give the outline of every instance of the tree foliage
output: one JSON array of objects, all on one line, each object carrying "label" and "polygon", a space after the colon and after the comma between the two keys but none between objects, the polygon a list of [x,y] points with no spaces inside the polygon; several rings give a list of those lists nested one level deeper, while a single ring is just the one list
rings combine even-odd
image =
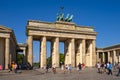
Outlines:
[{"label": "tree foliage", "polygon": [[[64,54],[60,53],[59,58],[60,63],[64,64],[64,59],[65,61],[64,57]],[[47,58],[47,65],[52,66],[52,56],[51,56]]]},{"label": "tree foliage", "polygon": [[17,62],[19,63],[23,63],[23,61],[24,55],[22,54],[17,54]]},{"label": "tree foliage", "polygon": [[64,59],[64,54],[60,53],[60,57],[59,60],[60,58],[60,63],[64,64],[65,58]]}]

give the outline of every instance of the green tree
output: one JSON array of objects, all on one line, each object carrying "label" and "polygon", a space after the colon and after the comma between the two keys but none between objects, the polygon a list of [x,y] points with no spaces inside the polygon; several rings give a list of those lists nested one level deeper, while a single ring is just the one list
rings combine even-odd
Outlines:
[{"label": "green tree", "polygon": [[24,55],[22,54],[17,54],[17,62],[19,63],[23,63],[23,59]]},{"label": "green tree", "polygon": [[[65,61],[64,56],[64,54],[62,53],[60,53],[60,54],[59,58],[60,56],[59,61],[63,63],[61,64],[64,64],[64,59]],[[47,58],[47,65],[52,66],[52,56],[51,56]]]},{"label": "green tree", "polygon": [[47,64],[48,66],[52,66],[52,56],[51,56],[47,58]]},{"label": "green tree", "polygon": [[60,59],[59,57],[60,61],[60,63],[61,61],[63,65],[64,64],[65,58],[64,59],[64,54],[62,53],[60,53]]}]

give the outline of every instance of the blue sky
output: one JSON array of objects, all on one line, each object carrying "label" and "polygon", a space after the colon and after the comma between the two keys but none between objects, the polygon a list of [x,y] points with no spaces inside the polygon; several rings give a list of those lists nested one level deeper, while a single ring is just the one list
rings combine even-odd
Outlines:
[{"label": "blue sky", "polygon": [[[37,20],[49,22],[55,22],[56,20],[56,14],[60,11],[60,7],[64,6],[64,10],[65,16],[68,12],[69,13],[74,15],[73,22],[77,24],[78,25],[89,26],[93,26],[96,32],[98,32],[97,38],[96,41],[96,46],[99,47],[105,47],[117,44],[120,44],[120,4],[120,0],[0,0],[0,25],[3,25],[10,28],[14,30],[16,38],[18,43],[25,43],[26,41],[27,36],[26,35],[26,25],[28,20]],[[50,44],[51,43],[48,43],[48,47]],[[34,42],[35,44],[36,46],[36,42]],[[63,43],[61,46],[63,47]],[[35,52],[33,53],[37,53],[39,52]],[[62,53],[62,48],[61,51]],[[36,59],[38,59],[37,57]],[[38,44],[37,45],[38,47]]]}]

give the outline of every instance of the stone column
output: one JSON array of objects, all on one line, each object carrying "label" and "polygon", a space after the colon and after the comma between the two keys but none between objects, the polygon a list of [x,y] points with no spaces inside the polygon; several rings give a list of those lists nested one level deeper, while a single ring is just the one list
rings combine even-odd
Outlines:
[{"label": "stone column", "polygon": [[111,62],[110,57],[110,51],[108,51],[108,62]]},{"label": "stone column", "polygon": [[10,62],[10,52],[9,54],[10,50],[10,40],[11,39],[7,38],[5,40],[5,69],[8,69],[8,65]]},{"label": "stone column", "polygon": [[5,56],[5,39],[4,38],[0,38],[0,64],[4,66],[3,68],[5,68],[5,57],[2,56]]},{"label": "stone column", "polygon": [[40,62],[41,65],[40,65],[42,69],[45,65],[46,67],[46,37],[45,36],[41,38],[41,49]]},{"label": "stone column", "polygon": [[99,59],[99,52],[95,53],[98,55],[96,55],[96,59],[97,61],[95,62],[100,62]]},{"label": "stone column", "polygon": [[86,54],[85,56],[86,51],[85,40],[84,38],[82,41],[82,63],[86,64]]},{"label": "stone column", "polygon": [[75,44],[76,48],[75,46],[76,54],[75,52],[76,56],[76,66],[80,63],[82,63],[82,47],[81,40],[77,40],[79,41],[76,41],[76,46]]},{"label": "stone column", "polygon": [[33,36],[28,36],[28,62],[32,67],[33,65]]},{"label": "stone column", "polygon": [[56,67],[59,67],[59,38],[56,38],[52,40],[52,65],[54,65],[55,63]]},{"label": "stone column", "polygon": [[70,63],[74,68],[75,66],[75,39],[71,39],[70,44],[70,49],[69,47],[70,54],[70,58],[69,61],[70,59]]},{"label": "stone column", "polygon": [[[91,57],[92,61],[92,66],[95,66],[96,62],[97,63],[96,59],[97,61],[96,56],[96,40],[92,40],[92,59]],[[99,55],[98,54],[98,56],[99,56]]]},{"label": "stone column", "polygon": [[65,41],[65,47],[64,51],[65,55],[65,65],[67,64],[71,64],[69,62],[69,55],[70,57],[69,52],[69,44],[70,46],[69,41],[70,43],[69,39]]},{"label": "stone column", "polygon": [[24,60],[23,58],[25,64],[27,62],[26,59],[26,49],[23,49]]},{"label": "stone column", "polygon": [[105,62],[105,53],[103,51],[102,56],[102,62]]},{"label": "stone column", "polygon": [[118,58],[119,63],[120,61],[120,51],[118,55],[119,55]]},{"label": "stone column", "polygon": [[112,58],[111,63],[114,64],[114,51],[111,51],[111,56],[112,54],[111,58],[111,60]]},{"label": "stone column", "polygon": [[113,60],[114,62],[112,63],[116,63],[117,62],[116,51],[115,49],[113,52]]}]

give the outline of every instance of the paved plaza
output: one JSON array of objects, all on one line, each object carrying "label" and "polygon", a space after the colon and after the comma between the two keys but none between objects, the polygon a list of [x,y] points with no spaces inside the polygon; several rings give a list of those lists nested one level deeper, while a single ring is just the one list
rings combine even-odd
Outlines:
[{"label": "paved plaza", "polygon": [[97,69],[95,68],[86,68],[86,69],[81,71],[79,75],[78,71],[75,69],[73,69],[71,73],[67,73],[63,74],[60,69],[57,69],[57,73],[55,74],[52,73],[52,71],[50,71],[47,73],[46,74],[44,70],[38,70],[40,69],[36,70],[23,70],[22,73],[19,73],[15,74],[14,72],[10,72],[10,73],[7,71],[1,71],[0,74],[0,80],[120,80],[120,76],[118,77],[115,76],[117,72],[115,71],[113,71],[113,75],[108,75],[105,73],[101,74],[97,73]]}]

